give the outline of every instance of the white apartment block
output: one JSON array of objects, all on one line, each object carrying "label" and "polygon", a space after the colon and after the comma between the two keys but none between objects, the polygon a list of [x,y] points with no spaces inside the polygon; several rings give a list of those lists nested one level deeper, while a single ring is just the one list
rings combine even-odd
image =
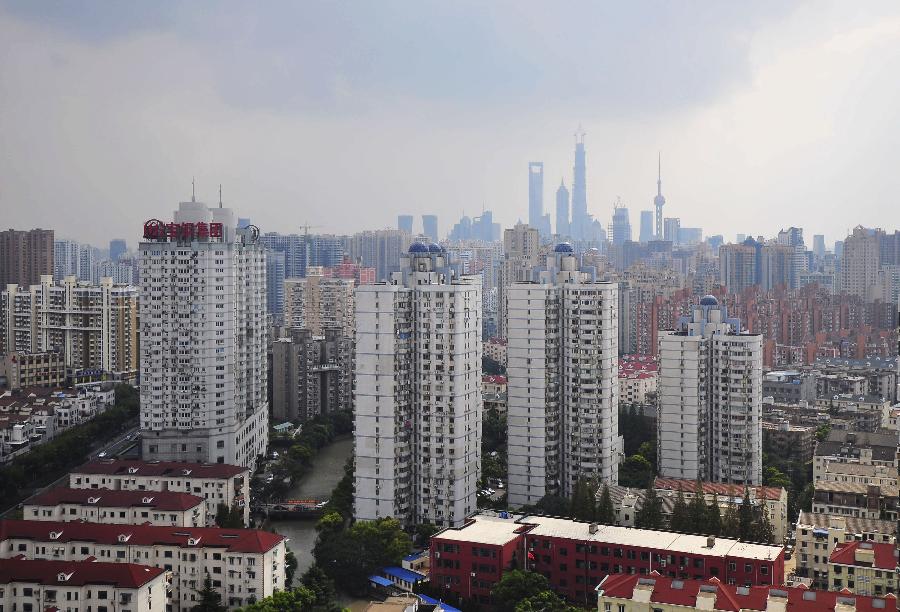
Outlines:
[{"label": "white apartment block", "polygon": [[514,282],[530,280],[531,270],[539,265],[541,258],[541,243],[538,229],[522,223],[518,223],[512,228],[505,229],[503,239],[503,255],[499,266],[498,293],[499,310],[498,329],[498,335],[502,338],[506,338],[508,331],[507,327],[508,319],[507,305],[509,301],[507,295],[509,286]]},{"label": "white apartment block", "polygon": [[219,504],[243,509],[245,525],[249,524],[250,472],[247,468],[233,465],[151,461],[113,460],[96,460],[70,470],[68,487],[75,489],[104,489],[133,491],[186,493],[204,498],[206,502],[206,525],[213,525]]},{"label": "white apartment block", "polygon": [[144,458],[254,466],[258,457],[265,453],[268,439],[266,288],[265,252],[258,241],[258,230],[252,226],[237,231],[233,210],[226,208],[210,208],[199,202],[182,202],[171,223],[147,221],[144,241],[139,246],[141,271],[140,336],[142,449]]},{"label": "white apartment block", "polygon": [[406,523],[431,522],[439,526],[459,526],[476,508],[476,487],[480,475],[482,410],[481,379],[482,342],[481,337],[481,286],[480,277],[454,277],[445,252],[439,246],[416,243],[411,246],[402,271],[392,274],[388,282],[358,287],[356,300],[355,517],[364,520],[393,516]]},{"label": "white apartment block", "polygon": [[206,505],[202,497],[185,493],[169,492],[151,492],[103,489],[74,489],[56,486],[27,500],[23,505],[23,517],[30,520],[70,522],[75,521],[114,524],[149,524],[159,526],[184,527],[206,527]]},{"label": "white apartment block", "polygon": [[762,480],[762,336],[740,333],[740,321],[727,317],[727,310],[712,296],[704,296],[689,317],[682,317],[677,331],[660,332],[659,340],[658,439],[657,445],[660,476],[736,484],[760,485]]},{"label": "white apartment block", "polygon": [[340,328],[344,337],[353,337],[355,325],[355,298],[355,282],[351,279],[324,277],[322,267],[309,266],[306,278],[285,278],[284,303],[284,325],[289,328],[302,328],[311,330],[314,335],[322,336],[327,328]]},{"label": "white apartment block", "polygon": [[[32,560],[54,560],[60,562],[80,562],[89,558],[97,559],[111,572],[129,564],[141,564],[164,571],[171,578],[171,596],[167,601],[165,591],[159,601],[154,600],[154,611],[165,611],[170,604],[172,612],[186,611],[197,605],[205,577],[210,576],[213,588],[221,594],[223,604],[232,609],[257,601],[285,589],[285,565],[286,541],[283,536],[269,532],[247,529],[197,528],[188,527],[178,528],[143,525],[114,525],[97,523],[24,521],[0,521],[0,559],[10,559],[20,556]],[[126,610],[128,606],[118,606],[109,610]]]},{"label": "white apartment block", "polygon": [[7,557],[0,560],[0,609],[15,611],[62,611],[95,610],[99,612],[157,612],[165,609],[168,603],[167,590],[167,573],[158,568],[128,563],[121,564],[83,560],[74,562],[48,559],[32,560]]},{"label": "white apartment block", "polygon": [[138,370],[138,288],[128,285],[114,285],[112,278],[101,278],[99,285],[82,284],[73,276],[67,276],[60,283],[54,284],[52,275],[42,275],[40,284],[25,287],[13,284],[7,285],[0,296],[0,352],[41,353],[51,351],[62,352],[67,367],[73,370],[100,370],[112,374],[116,379],[134,379]]},{"label": "white apartment block", "polygon": [[548,494],[570,496],[578,479],[583,476],[611,484],[618,483],[618,467],[622,446],[618,431],[618,284],[596,282],[591,274],[580,270],[571,246],[564,243],[556,246],[549,269],[535,270],[535,282],[515,282],[508,287],[507,353],[509,503],[512,508],[535,503]]},{"label": "white apartment block", "polygon": [[879,284],[880,250],[879,238],[876,231],[858,225],[844,241],[841,265],[840,291],[847,294],[857,296],[864,300],[869,301],[882,297],[883,291]]}]

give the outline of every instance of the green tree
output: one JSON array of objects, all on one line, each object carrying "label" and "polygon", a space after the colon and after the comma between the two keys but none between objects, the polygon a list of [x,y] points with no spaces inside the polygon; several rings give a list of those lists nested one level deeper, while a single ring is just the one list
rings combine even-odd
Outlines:
[{"label": "green tree", "polygon": [[703,534],[707,533],[708,524],[706,524],[708,512],[702,487],[701,480],[696,480],[694,494],[688,509],[689,513],[690,533],[696,533]]},{"label": "green tree", "polygon": [[197,604],[191,608],[191,612],[227,612],[227,607],[222,604],[222,598],[220,593],[216,590],[213,587],[211,578],[207,575],[204,581],[202,590],[198,591],[199,600]]},{"label": "green tree", "polygon": [[534,572],[519,570],[505,572],[500,582],[492,589],[492,597],[498,612],[515,612],[517,605],[525,600],[551,589],[546,576]]},{"label": "green tree", "polygon": [[285,555],[285,570],[286,578],[285,582],[287,589],[292,586],[294,577],[298,566],[298,562],[294,553],[288,549]]},{"label": "green tree", "polygon": [[599,504],[597,505],[596,520],[600,523],[610,525],[614,525],[616,521],[616,516],[609,488],[607,483],[604,483]]},{"label": "green tree", "polygon": [[756,521],[754,525],[753,534],[753,540],[758,542],[771,543],[774,541],[774,529],[769,517],[769,514],[765,503],[760,503]]},{"label": "green tree", "polygon": [[649,461],[655,474],[657,470],[657,450],[655,441],[646,441],[640,445],[637,454],[642,456]]},{"label": "green tree", "polygon": [[313,564],[302,577],[301,581],[303,586],[311,591],[314,595],[314,606],[317,610],[330,611],[337,608],[335,586],[333,581],[318,565]]},{"label": "green tree", "polygon": [[411,541],[409,535],[405,533],[396,519],[384,518],[378,520],[358,522],[348,529],[339,531],[321,529],[313,553],[315,561],[335,582],[353,594],[365,592],[368,578],[377,568],[390,565],[398,565],[402,558],[411,550]]},{"label": "green tree", "polygon": [[736,539],[740,537],[740,518],[738,509],[735,503],[729,501],[722,519],[721,535],[729,538]]},{"label": "green tree", "polygon": [[722,532],[722,518],[717,497],[718,496],[714,493],[711,501],[707,508],[707,533],[712,535],[719,536]]},{"label": "green tree", "polygon": [[345,472],[343,478],[339,482],[333,491],[328,504],[329,511],[337,512],[346,520],[351,519],[353,514],[354,497],[353,480],[354,461],[351,457],[345,465]]},{"label": "green tree", "polygon": [[572,517],[579,520],[590,521],[594,520],[596,513],[595,490],[590,480],[581,476],[576,482],[572,497],[570,503],[570,508],[569,512]]},{"label": "green tree", "polygon": [[342,531],[344,526],[344,518],[339,513],[332,511],[328,511],[316,522],[316,529],[320,536],[324,533],[330,534]]},{"label": "green tree", "polygon": [[744,496],[741,504],[739,508],[739,539],[742,541],[750,541],[754,539],[754,512],[750,497],[749,488],[745,486]]},{"label": "green tree", "polygon": [[429,546],[430,538],[439,531],[439,528],[432,523],[427,522],[417,525],[416,530],[416,538],[419,544],[425,547]]},{"label": "green tree", "polygon": [[638,488],[646,486],[648,480],[652,480],[654,472],[652,465],[644,456],[637,454],[629,457],[620,465],[619,476],[619,484],[623,486]]},{"label": "green tree", "polygon": [[828,437],[832,428],[831,424],[824,424],[819,426],[816,430],[815,435],[817,441],[821,442],[825,441]]},{"label": "green tree", "polygon": [[793,484],[790,478],[773,465],[765,468],[763,472],[763,484],[767,486],[777,487],[781,487],[789,491],[792,489]]},{"label": "green tree", "polygon": [[546,495],[538,501],[535,507],[537,511],[546,515],[563,517],[570,516],[569,511],[569,504],[565,498],[554,495]]},{"label": "green tree", "polygon": [[278,591],[272,595],[242,608],[243,612],[307,612],[313,609],[315,602],[315,596],[312,591],[302,586],[292,590]]},{"label": "green tree", "polygon": [[562,598],[552,591],[546,590],[520,601],[515,607],[515,612],[582,612],[581,608],[576,608],[567,604]]},{"label": "green tree", "polygon": [[672,531],[684,533],[689,532],[691,524],[688,508],[685,498],[681,489],[678,489],[674,504],[670,521],[670,527]]},{"label": "green tree", "polygon": [[638,528],[649,529],[662,529],[663,523],[662,500],[658,497],[651,481],[645,492],[643,503],[635,516],[635,523]]},{"label": "green tree", "polygon": [[242,510],[236,506],[229,507],[225,504],[221,503],[217,505],[217,511],[215,521],[217,526],[224,528],[229,528],[236,529],[245,527],[244,519]]}]

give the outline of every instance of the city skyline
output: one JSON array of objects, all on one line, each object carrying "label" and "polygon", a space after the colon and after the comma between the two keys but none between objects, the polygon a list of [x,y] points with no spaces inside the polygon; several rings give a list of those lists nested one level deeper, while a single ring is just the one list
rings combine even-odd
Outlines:
[{"label": "city skyline", "polygon": [[[586,131],[588,211],[606,226],[617,195],[634,212],[652,208],[658,150],[665,156],[666,212],[711,234],[774,234],[782,225],[800,225],[834,243],[856,225],[893,227],[900,213],[884,205],[900,186],[890,163],[896,127],[879,121],[900,99],[891,75],[900,42],[900,16],[895,5],[819,9],[816,5],[709,7],[702,24],[668,6],[650,20],[648,5],[578,8],[579,19],[536,6],[528,18],[498,7],[446,6],[440,16],[426,7],[389,7],[372,16],[368,7],[316,7],[311,18],[288,5],[261,16],[242,6],[224,7],[213,19],[203,10],[171,3],[130,10],[88,3],[79,12],[10,1],[0,9],[0,39],[9,59],[0,70],[9,92],[0,130],[14,155],[0,172],[0,203],[11,227],[65,226],[65,237],[100,245],[119,235],[133,243],[132,220],[150,218],[162,203],[187,199],[188,181],[196,176],[198,199],[213,202],[221,181],[226,204],[241,208],[264,230],[299,228],[305,222],[339,233],[392,226],[396,214],[434,213],[448,220],[485,205],[505,228],[527,217],[527,185],[521,178],[528,160],[544,161],[547,187],[572,180],[572,135],[580,122]],[[563,86],[576,93],[548,109],[540,94]],[[332,31],[352,28],[356,45],[340,50]],[[706,210],[726,208],[730,215],[705,227]],[[459,55],[453,40],[470,39],[471,50]],[[294,36],[311,21],[321,30],[307,36]],[[317,66],[306,58],[322,55],[332,59]],[[423,57],[410,60],[410,48],[421,48]],[[581,57],[571,65],[558,62],[559,57]],[[367,15],[374,27],[358,32]],[[573,23],[572,36],[556,36]]]}]

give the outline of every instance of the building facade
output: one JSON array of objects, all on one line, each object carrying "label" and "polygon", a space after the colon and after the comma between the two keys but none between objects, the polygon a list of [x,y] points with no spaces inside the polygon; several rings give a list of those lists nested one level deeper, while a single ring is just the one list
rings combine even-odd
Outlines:
[{"label": "building facade", "polygon": [[159,526],[182,527],[202,527],[206,525],[206,506],[203,498],[192,494],[164,491],[150,492],[126,490],[96,489],[75,489],[63,487],[57,487],[45,491],[27,500],[23,505],[23,517],[28,520],[67,522],[73,521],[133,525],[149,524]]},{"label": "building facade", "polygon": [[28,286],[40,283],[42,275],[52,275],[54,264],[54,234],[53,230],[36,229],[24,231],[10,229],[5,231],[0,231],[0,288],[13,284]]},{"label": "building facade", "polygon": [[333,328],[339,329],[342,336],[352,338],[355,330],[354,316],[355,308],[354,304],[355,284],[353,279],[326,277],[321,267],[309,267],[306,278],[289,278],[284,281],[284,326],[290,328],[302,328],[310,330],[317,337],[325,334],[326,329]]},{"label": "building facade", "polygon": [[455,277],[442,247],[415,243],[410,247],[403,271],[392,275],[390,281],[358,288],[356,310],[355,397],[355,517],[362,520],[393,516],[408,524],[429,521],[439,526],[460,525],[476,508],[476,485],[480,476],[482,403],[481,390],[481,280],[477,277]]},{"label": "building facade", "polygon": [[273,390],[273,416],[278,422],[289,421],[306,421],[318,415],[352,410],[353,340],[341,334],[341,330],[336,328],[326,328],[323,336],[313,335],[312,330],[291,328],[288,337],[277,339],[273,344],[272,386]]},{"label": "building facade", "polygon": [[762,341],[761,335],[740,333],[740,321],[728,317],[727,310],[714,296],[705,296],[694,306],[690,317],[682,317],[677,331],[665,332],[659,336],[659,394],[657,454],[660,476],[737,484],[759,485],[762,480]]},{"label": "building facade", "polygon": [[571,246],[564,243],[557,246],[549,269],[535,271],[535,282],[516,282],[509,287],[508,310],[508,422],[509,504],[513,507],[535,503],[547,494],[570,497],[579,478],[597,479],[614,484],[618,482],[618,466],[621,447],[618,428],[618,286],[614,283],[598,283],[590,272],[580,270]]},{"label": "building facade", "polygon": [[151,459],[207,462],[251,466],[265,453],[268,440],[266,282],[265,254],[254,227],[237,230],[233,210],[192,201],[181,203],[173,224],[148,221],[140,248],[141,266],[140,340],[141,360],[141,419],[143,457]]},{"label": "building facade", "polygon": [[39,283],[28,287],[9,284],[0,295],[0,346],[5,352],[32,353],[61,352],[67,368],[75,372],[86,370],[98,370],[123,380],[134,380],[138,372],[138,288],[127,285],[114,285],[112,278],[103,278],[99,285],[80,284],[75,277],[66,277],[60,284],[54,284],[51,275],[42,275]]}]

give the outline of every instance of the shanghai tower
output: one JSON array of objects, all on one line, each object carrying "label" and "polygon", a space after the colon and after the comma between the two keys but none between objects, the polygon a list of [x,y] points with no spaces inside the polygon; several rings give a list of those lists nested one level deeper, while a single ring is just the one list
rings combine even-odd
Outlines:
[{"label": "shanghai tower", "polygon": [[587,210],[586,191],[586,172],[584,139],[585,133],[580,127],[575,136],[575,159],[572,192],[571,233],[573,238],[577,240],[583,240],[587,238],[590,221]]}]

